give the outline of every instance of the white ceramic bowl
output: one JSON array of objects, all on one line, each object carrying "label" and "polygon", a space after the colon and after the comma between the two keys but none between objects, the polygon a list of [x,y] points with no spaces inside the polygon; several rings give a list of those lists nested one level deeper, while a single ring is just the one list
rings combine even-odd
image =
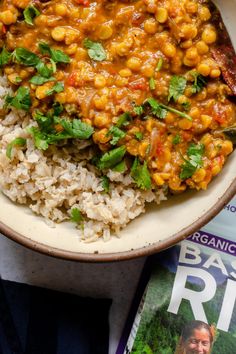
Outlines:
[{"label": "white ceramic bowl", "polygon": [[[215,178],[206,191],[194,192],[188,192],[181,195],[172,197],[159,206],[153,205],[147,207],[147,211],[129,224],[121,233],[120,238],[112,237],[107,243],[102,240],[92,243],[85,243],[78,240],[77,232],[73,224],[68,222],[60,224],[55,228],[48,227],[42,217],[36,216],[26,207],[20,206],[13,203],[0,193],[0,231],[10,238],[28,247],[41,252],[58,257],[82,261],[113,261],[138,257],[154,253],[175,244],[201,227],[217,214],[236,192],[236,151],[229,158],[222,172]],[[221,10],[222,16],[232,39],[233,44],[236,49],[236,25],[235,21],[236,7],[236,0],[219,0],[215,2]]]}]

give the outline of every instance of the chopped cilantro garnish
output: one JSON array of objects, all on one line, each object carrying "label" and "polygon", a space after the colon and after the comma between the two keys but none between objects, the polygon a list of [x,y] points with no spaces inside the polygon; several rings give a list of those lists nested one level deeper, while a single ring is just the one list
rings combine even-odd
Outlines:
[{"label": "chopped cilantro garnish", "polygon": [[192,117],[183,112],[180,111],[174,108],[163,104],[158,102],[153,98],[150,98],[145,101],[150,105],[152,109],[152,113],[161,119],[165,118],[167,111],[169,111],[176,114],[181,117],[185,118],[189,120],[192,120]]},{"label": "chopped cilantro garnish", "polygon": [[17,138],[15,138],[12,142],[7,145],[6,154],[6,156],[10,159],[11,159],[12,149],[15,146],[24,146],[26,143],[26,139],[19,137]]},{"label": "chopped cilantro garnish", "polygon": [[188,149],[187,151],[187,155],[189,159],[184,159],[185,161],[183,165],[182,163],[180,177],[181,179],[185,179],[189,178],[194,174],[197,169],[203,166],[203,161],[202,159],[204,151],[204,145],[202,144],[191,144]]},{"label": "chopped cilantro garnish", "polygon": [[158,73],[161,69],[163,65],[163,58],[159,58],[156,68],[156,70]]},{"label": "chopped cilantro garnish", "polygon": [[188,101],[181,103],[182,108],[183,106],[184,111],[187,111],[187,113],[190,109],[191,105],[192,104]]},{"label": "chopped cilantro garnish", "polygon": [[40,61],[37,65],[36,68],[38,72],[39,75],[45,78],[50,78],[51,76],[54,72],[52,67],[47,67],[49,66],[44,63],[45,62]]},{"label": "chopped cilantro garnish", "polygon": [[141,132],[137,132],[134,134],[137,140],[141,141],[143,137],[143,133]]},{"label": "chopped cilantro garnish", "polygon": [[27,111],[29,111],[31,104],[30,89],[27,87],[21,86],[16,92],[14,96],[7,95],[5,99],[6,106],[9,106],[14,107],[17,109],[21,109]]},{"label": "chopped cilantro garnish", "polygon": [[0,54],[0,67],[4,65],[8,64],[11,58],[11,53],[7,51],[5,47],[4,46]]},{"label": "chopped cilantro garnish", "polygon": [[125,146],[121,146],[119,147],[109,151],[103,155],[100,159],[98,163],[98,167],[101,169],[107,169],[112,168],[118,164],[123,158],[126,152],[126,148]]},{"label": "chopped cilantro garnish", "polygon": [[57,82],[53,87],[46,92],[46,93],[47,96],[51,95],[55,93],[59,93],[63,91],[64,89],[64,83],[62,82]]},{"label": "chopped cilantro garnish", "polygon": [[90,58],[96,61],[102,61],[106,59],[107,57],[106,52],[103,47],[101,43],[95,42],[87,38],[85,38],[83,42],[84,47],[87,49],[88,49],[88,54]]},{"label": "chopped cilantro garnish", "polygon": [[103,176],[101,177],[102,181],[102,186],[105,192],[108,193],[109,191],[110,185],[109,178],[107,176]]},{"label": "chopped cilantro garnish", "polygon": [[62,51],[60,50],[56,50],[50,47],[47,43],[43,42],[40,42],[38,46],[41,53],[45,55],[46,54],[50,56],[53,61],[53,62],[58,63],[64,63],[66,64],[70,62],[70,60],[69,56]]},{"label": "chopped cilantro garnish", "polygon": [[155,81],[153,77],[151,77],[149,81],[149,84],[150,90],[155,90],[156,85]]},{"label": "chopped cilantro garnish", "polygon": [[181,136],[178,134],[176,134],[172,141],[173,144],[176,145],[180,143],[181,141]]},{"label": "chopped cilantro garnish", "polygon": [[166,107],[164,107],[153,98],[148,98],[147,101],[151,107],[152,111],[152,113],[156,116],[161,119],[163,119],[165,118],[167,114],[167,110]]},{"label": "chopped cilantro garnish", "polygon": [[198,93],[206,86],[207,82],[206,78],[202,75],[200,74],[196,71],[190,71],[190,73],[193,77],[194,78],[194,82],[192,86],[192,93]]},{"label": "chopped cilantro garnish", "polygon": [[71,221],[77,223],[79,223],[83,221],[84,219],[82,215],[80,210],[77,208],[72,208],[71,211]]},{"label": "chopped cilantro garnish", "polygon": [[22,64],[26,66],[31,66],[35,67],[40,62],[40,58],[34,53],[24,48],[20,47],[15,49],[12,55],[13,55],[13,59],[19,63],[20,64]]},{"label": "chopped cilantro garnish", "polygon": [[[79,119],[74,119],[71,121],[57,117],[44,116],[41,112],[36,112],[35,118],[40,128],[34,127],[28,128],[27,131],[32,135],[34,139],[35,145],[38,149],[46,150],[50,144],[56,144],[58,141],[72,138],[84,140],[90,138],[94,131],[94,129],[89,125],[83,122]],[[58,133],[55,129],[55,124],[59,124],[64,129]]]},{"label": "chopped cilantro garnish", "polygon": [[144,113],[144,109],[142,105],[138,106],[135,106],[133,110],[134,110],[134,113],[138,115],[142,115]]},{"label": "chopped cilantro garnish", "polygon": [[34,6],[32,5],[28,5],[30,6],[26,7],[24,11],[23,10],[24,19],[27,24],[32,26],[33,24],[33,22],[34,18],[40,15],[40,11]]},{"label": "chopped cilantro garnish", "polygon": [[183,94],[186,87],[187,82],[186,78],[182,76],[175,75],[171,77],[169,88],[168,102],[169,101],[171,100],[172,97],[175,102],[176,102],[181,95]]},{"label": "chopped cilantro garnish", "polygon": [[145,190],[151,188],[151,179],[150,174],[147,167],[147,163],[146,160],[142,165],[140,162],[138,158],[136,157],[132,166],[131,171],[131,176],[134,180],[138,187]]},{"label": "chopped cilantro garnish", "polygon": [[116,126],[119,128],[123,127],[121,126],[126,126],[130,123],[131,119],[132,119],[130,113],[128,112],[126,112],[124,113],[118,117],[118,119],[116,123]]},{"label": "chopped cilantro garnish", "polygon": [[120,129],[116,126],[112,126],[109,130],[107,134],[108,136],[112,136],[112,140],[110,140],[110,144],[112,145],[116,145],[120,139],[124,138],[126,134],[125,132]]},{"label": "chopped cilantro garnish", "polygon": [[56,79],[52,77],[48,78],[46,78],[42,76],[38,75],[34,76],[28,81],[31,83],[35,85],[41,85],[45,83],[50,81],[54,81]]},{"label": "chopped cilantro garnish", "polygon": [[113,170],[113,171],[122,173],[125,172],[126,168],[127,168],[126,164],[124,160],[123,160],[111,169]]}]

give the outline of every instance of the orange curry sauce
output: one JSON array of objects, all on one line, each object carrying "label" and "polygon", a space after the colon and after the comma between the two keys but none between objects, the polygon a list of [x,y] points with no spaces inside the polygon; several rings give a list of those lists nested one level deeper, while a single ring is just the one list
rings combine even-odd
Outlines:
[{"label": "orange curry sauce", "polygon": [[[58,102],[62,105],[64,110],[60,115],[80,119],[94,128],[92,139],[99,148],[101,155],[123,146],[126,152],[125,157],[129,169],[136,156],[140,165],[146,167],[145,171],[139,170],[139,174],[148,173],[153,187],[166,185],[174,192],[181,192],[187,188],[206,189],[211,179],[221,171],[227,156],[233,151],[233,144],[224,135],[216,133],[221,129],[231,126],[236,122],[234,105],[229,99],[232,92],[222,79],[220,67],[212,57],[211,49],[217,45],[218,33],[211,20],[211,8],[207,1],[185,0],[139,0],[135,1],[97,0],[41,0],[0,0],[0,46],[11,53],[17,48],[24,48],[46,59],[48,69],[53,65],[48,56],[39,51],[38,43],[48,43],[50,48],[60,50],[70,58],[70,63],[57,63],[53,76],[55,80],[35,85],[28,81],[37,74],[35,67],[14,61],[3,66],[3,70],[15,92],[21,85],[30,88],[31,103],[30,112],[33,116],[38,109],[43,115],[47,113],[53,103]],[[31,5],[39,12],[33,10],[32,23],[27,23],[23,12]],[[48,90],[54,86],[56,81],[63,83],[63,89],[48,96]],[[126,112],[129,116],[125,124],[116,125],[121,115]],[[57,122],[54,127],[57,132],[61,132],[64,128]],[[99,46],[99,54],[92,52],[94,44]],[[114,127],[121,131],[114,141]],[[139,183],[140,187],[146,189],[147,185]],[[154,101],[148,102],[151,97]]]}]

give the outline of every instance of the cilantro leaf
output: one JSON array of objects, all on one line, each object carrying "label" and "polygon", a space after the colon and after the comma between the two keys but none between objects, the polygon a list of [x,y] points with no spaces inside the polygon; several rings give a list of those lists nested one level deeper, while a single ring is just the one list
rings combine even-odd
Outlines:
[{"label": "cilantro leaf", "polygon": [[160,71],[163,65],[163,58],[161,58],[163,57],[159,58],[156,68],[156,70],[154,71],[159,72]]},{"label": "cilantro leaf", "polygon": [[150,174],[148,170],[147,164],[146,160],[142,165],[140,162],[138,158],[136,157],[133,163],[131,170],[131,176],[134,180],[138,187],[145,190],[147,189],[151,189],[151,179]]},{"label": "cilantro leaf", "polygon": [[52,77],[48,78],[46,78],[42,76],[38,75],[34,76],[28,81],[31,83],[35,85],[41,85],[45,83],[50,81],[54,81],[56,79]]},{"label": "cilantro leaf", "polygon": [[185,113],[178,110],[174,108],[163,104],[158,102],[153,98],[150,98],[146,100],[145,103],[149,103],[150,107],[151,105],[152,113],[155,115],[159,118],[161,119],[165,118],[166,115],[168,111],[177,114],[177,115],[192,121],[192,117]]},{"label": "cilantro leaf", "polygon": [[133,110],[134,110],[134,113],[138,115],[142,115],[144,113],[144,109],[142,105],[138,106],[135,106]]},{"label": "cilantro leaf", "polygon": [[36,68],[40,76],[47,78],[51,77],[51,75],[52,75],[54,71],[53,72],[53,68],[48,67],[44,62],[41,61],[37,64]]},{"label": "cilantro leaf", "polygon": [[14,50],[13,55],[14,60],[15,60],[20,64],[22,64],[26,66],[31,66],[35,67],[40,62],[40,58],[34,53],[24,48],[20,47]]},{"label": "cilantro leaf", "polygon": [[137,140],[141,141],[143,137],[143,133],[141,132],[137,132],[134,134]]},{"label": "cilantro leaf", "polygon": [[107,169],[112,168],[118,164],[123,158],[126,152],[126,148],[125,146],[121,146],[112,150],[111,150],[103,155],[100,159],[98,163],[98,167],[101,169]]},{"label": "cilantro leaf", "polygon": [[6,156],[10,159],[11,159],[12,149],[15,146],[24,146],[26,143],[26,139],[19,137],[17,138],[16,138],[11,142],[7,145],[6,152]]},{"label": "cilantro leaf", "polygon": [[7,106],[15,107],[17,109],[21,109],[27,111],[29,111],[31,104],[30,89],[27,87],[21,86],[16,92],[15,96],[6,95],[5,102]]},{"label": "cilantro leaf", "polygon": [[48,54],[55,63],[64,63],[66,64],[70,62],[70,60],[69,56],[62,51],[60,50],[56,50],[50,47],[47,43],[43,42],[40,42],[38,46],[41,53],[45,55],[46,54]]},{"label": "cilantro leaf", "polygon": [[169,88],[168,102],[169,101],[171,100],[172,97],[175,102],[176,102],[181,95],[183,94],[186,87],[187,82],[186,78],[182,76],[175,75],[171,77]]},{"label": "cilantro leaf", "polygon": [[192,93],[198,93],[207,85],[207,81],[205,77],[197,72],[198,71],[191,71],[190,73],[194,78],[194,82],[192,86]]},{"label": "cilantro leaf", "polygon": [[192,104],[188,101],[181,103],[181,105],[183,108],[183,110],[188,112],[190,109],[191,105]]},{"label": "cilantro leaf", "polygon": [[181,137],[178,133],[177,136],[176,134],[172,141],[173,144],[176,145],[180,143],[181,141]]},{"label": "cilantro leaf", "polygon": [[72,208],[71,211],[71,216],[70,220],[73,222],[78,223],[82,222],[84,219],[82,215],[80,210],[77,208]]},{"label": "cilantro leaf", "polygon": [[33,25],[33,19],[41,14],[40,13],[40,12],[35,6],[31,5],[27,7],[26,7],[24,11],[23,12],[25,22],[29,25]]},{"label": "cilantro leaf", "polygon": [[126,164],[124,160],[122,160],[122,161],[117,164],[117,165],[112,168],[113,171],[122,173],[125,172],[126,168],[127,168]]},{"label": "cilantro leaf", "polygon": [[203,162],[202,158],[204,151],[204,145],[202,144],[191,144],[188,149],[187,153],[189,160],[185,160],[184,164],[182,164],[181,169],[180,177],[181,179],[185,179],[190,178],[194,174],[197,169],[203,166]]},{"label": "cilantro leaf", "polygon": [[103,176],[101,177],[102,181],[102,186],[105,192],[108,193],[109,193],[110,186],[109,179],[107,176]]},{"label": "cilantro leaf", "polygon": [[[39,128],[35,127],[31,127],[26,130],[31,134],[34,139],[35,145],[38,149],[46,150],[50,144],[56,144],[58,141],[72,138],[84,140],[90,138],[94,131],[94,128],[78,119],[74,119],[71,121],[57,117],[44,116],[41,112],[37,112],[34,117],[39,125]],[[54,127],[55,123],[61,125],[64,130],[60,132],[57,132]]]},{"label": "cilantro leaf", "polygon": [[4,46],[0,54],[0,67],[4,65],[8,64],[11,58],[11,53],[7,51],[5,47]]},{"label": "cilantro leaf", "polygon": [[64,89],[64,83],[62,82],[57,82],[53,87],[46,92],[46,93],[47,96],[51,95],[55,93],[59,93],[63,91]]},{"label": "cilantro leaf", "polygon": [[70,137],[79,139],[84,140],[89,139],[93,133],[94,131],[93,127],[83,122],[79,119],[73,119],[73,121],[68,121],[64,119],[60,119],[59,122],[59,124],[61,124],[65,131],[67,133],[71,136]]},{"label": "cilantro leaf", "polygon": [[167,109],[165,108],[154,99],[153,98],[149,98],[148,100],[147,98],[147,101],[151,107],[152,111],[152,113],[156,116],[161,119],[164,119],[166,117],[167,113]]},{"label": "cilantro leaf", "polygon": [[155,81],[153,77],[151,77],[149,81],[149,84],[150,90],[155,90],[156,85]]},{"label": "cilantro leaf", "polygon": [[88,49],[88,54],[90,58],[96,61],[102,61],[106,59],[107,57],[106,52],[103,47],[101,43],[95,42],[87,38],[85,38],[83,42],[84,47],[87,49]]},{"label": "cilantro leaf", "polygon": [[120,129],[116,126],[112,126],[109,130],[107,134],[108,136],[112,136],[112,140],[110,142],[111,145],[116,145],[120,139],[124,138],[126,134],[125,132]]},{"label": "cilantro leaf", "polygon": [[128,112],[127,112],[123,113],[123,114],[119,116],[117,121],[116,126],[119,128],[123,126],[127,126],[130,122],[131,118],[132,120],[130,113]]}]

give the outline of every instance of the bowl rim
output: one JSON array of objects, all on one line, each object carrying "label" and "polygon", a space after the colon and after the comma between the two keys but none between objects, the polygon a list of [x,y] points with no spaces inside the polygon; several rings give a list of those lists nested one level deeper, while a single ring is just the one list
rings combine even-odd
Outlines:
[{"label": "bowl rim", "polygon": [[222,197],[221,195],[215,205],[208,210],[195,221],[191,224],[163,241],[159,241],[144,247],[116,253],[101,253],[96,252],[92,253],[87,253],[67,251],[43,244],[28,238],[9,227],[2,222],[0,222],[0,232],[8,238],[27,248],[45,255],[60,259],[74,261],[92,263],[98,263],[113,262],[129,260],[151,255],[161,251],[170,247],[181,241],[198,230],[216,216],[223,208],[234,196],[236,193],[236,176]]}]

